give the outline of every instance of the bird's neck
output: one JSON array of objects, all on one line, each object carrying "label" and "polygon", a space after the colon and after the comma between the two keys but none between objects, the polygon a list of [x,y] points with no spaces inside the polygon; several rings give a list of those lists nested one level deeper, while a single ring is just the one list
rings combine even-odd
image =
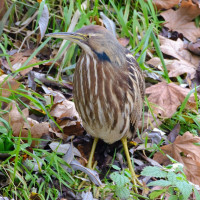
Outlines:
[{"label": "bird's neck", "polygon": [[110,49],[105,49],[102,51],[98,51],[98,52],[94,50],[92,50],[93,54],[93,58],[94,56],[98,62],[106,62],[104,63],[108,62],[114,67],[119,68],[123,66],[124,66],[124,65],[126,61],[126,60],[125,56],[124,51],[117,52],[115,51],[110,51]]}]

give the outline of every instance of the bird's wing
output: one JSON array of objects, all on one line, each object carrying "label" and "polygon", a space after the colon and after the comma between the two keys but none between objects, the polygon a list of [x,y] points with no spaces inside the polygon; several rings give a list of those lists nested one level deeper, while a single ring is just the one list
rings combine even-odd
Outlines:
[{"label": "bird's wing", "polygon": [[126,54],[127,67],[128,71],[128,75],[129,93],[128,95],[132,97],[132,99],[128,98],[129,104],[131,105],[130,116],[131,121],[130,124],[130,131],[133,137],[137,129],[138,123],[141,117],[143,104],[145,91],[145,83],[143,73],[135,59],[131,53],[130,52]]}]

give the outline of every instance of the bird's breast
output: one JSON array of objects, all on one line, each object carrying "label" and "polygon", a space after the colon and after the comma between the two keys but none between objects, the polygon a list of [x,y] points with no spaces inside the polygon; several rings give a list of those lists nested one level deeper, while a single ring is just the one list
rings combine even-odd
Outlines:
[{"label": "bird's breast", "polygon": [[127,78],[125,74],[118,71],[111,66],[109,62],[100,62],[93,57],[86,54],[82,55],[77,63],[76,69],[74,75],[74,82],[73,80],[74,87],[73,91],[74,95],[74,100],[76,108],[80,115],[82,119],[84,127],[88,133],[95,137],[98,137],[109,143],[112,143],[120,139],[127,133],[130,126],[130,111],[132,106],[127,102],[128,82]]}]

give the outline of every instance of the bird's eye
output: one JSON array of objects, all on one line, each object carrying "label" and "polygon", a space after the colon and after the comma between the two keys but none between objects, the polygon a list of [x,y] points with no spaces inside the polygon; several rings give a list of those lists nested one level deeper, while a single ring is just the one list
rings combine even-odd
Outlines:
[{"label": "bird's eye", "polygon": [[90,35],[86,35],[86,38],[89,39],[90,37]]}]

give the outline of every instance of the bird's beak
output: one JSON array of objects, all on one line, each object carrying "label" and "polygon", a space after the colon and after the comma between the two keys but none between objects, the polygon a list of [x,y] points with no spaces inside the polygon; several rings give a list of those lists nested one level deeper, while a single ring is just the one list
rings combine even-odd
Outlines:
[{"label": "bird's beak", "polygon": [[81,41],[83,41],[87,39],[87,35],[85,34],[78,33],[72,32],[60,32],[58,33],[51,33],[44,35],[47,36],[57,38],[59,38],[67,40],[74,42]]}]

